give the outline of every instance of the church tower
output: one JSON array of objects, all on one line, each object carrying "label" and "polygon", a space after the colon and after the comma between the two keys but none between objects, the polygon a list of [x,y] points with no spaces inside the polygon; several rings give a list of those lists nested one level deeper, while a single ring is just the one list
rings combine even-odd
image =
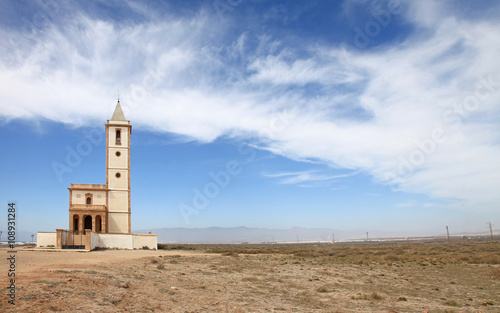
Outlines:
[{"label": "church tower", "polygon": [[106,184],[108,189],[107,202],[107,233],[127,234],[131,234],[131,208],[130,171],[130,136],[132,132],[132,127],[129,121],[126,120],[122,109],[119,100],[118,100],[112,119],[107,121],[106,128],[106,135],[107,139],[106,144]]},{"label": "church tower", "polygon": [[106,134],[106,184],[76,184],[72,183],[69,189],[69,230],[57,229],[55,233],[47,232],[38,232],[37,237],[37,247],[54,246],[58,249],[81,249],[92,250],[96,248],[143,249],[157,249],[157,237],[153,234],[131,234],[131,195],[130,172],[130,138],[132,131],[132,125],[126,120],[118,98],[114,112],[110,120],[105,124]]}]

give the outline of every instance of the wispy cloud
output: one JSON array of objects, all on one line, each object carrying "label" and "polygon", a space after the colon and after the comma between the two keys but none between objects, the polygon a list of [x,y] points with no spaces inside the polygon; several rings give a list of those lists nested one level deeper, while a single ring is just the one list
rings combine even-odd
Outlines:
[{"label": "wispy cloud", "polygon": [[[346,174],[336,175],[331,175],[323,173],[319,171],[300,171],[298,172],[287,172],[271,173],[267,173],[261,174],[265,177],[272,178],[280,178],[279,182],[282,184],[298,184],[306,182],[319,182],[330,181],[348,177],[356,175],[359,172],[354,172]],[[304,184],[300,186],[312,186],[310,185],[304,185]]]},{"label": "wispy cloud", "polygon": [[[173,133],[202,142],[210,142],[223,135],[249,141],[252,145],[292,159],[324,163],[331,167],[367,173],[376,181],[405,191],[423,193],[437,198],[459,200],[461,207],[471,210],[494,209],[500,205],[500,149],[498,125],[500,114],[500,60],[498,56],[500,21],[493,19],[468,18],[466,14],[440,4],[430,15],[425,3],[415,2],[400,16],[414,29],[402,43],[363,50],[345,49],[341,43],[320,43],[306,47],[283,42],[278,35],[232,31],[228,21],[222,28],[217,16],[202,9],[191,17],[170,15],[168,19],[159,20],[154,10],[145,6],[128,6],[143,17],[138,21],[117,22],[77,11],[53,20],[30,39],[20,29],[0,28],[2,34],[0,65],[0,118],[5,119],[47,119],[74,125],[86,125],[108,118],[118,92],[128,116],[140,128]],[[273,176],[285,184],[326,181],[345,177],[310,171]],[[290,122],[278,131],[271,129],[277,115],[286,111],[295,112]],[[440,143],[432,138],[436,131],[440,132]]]}]

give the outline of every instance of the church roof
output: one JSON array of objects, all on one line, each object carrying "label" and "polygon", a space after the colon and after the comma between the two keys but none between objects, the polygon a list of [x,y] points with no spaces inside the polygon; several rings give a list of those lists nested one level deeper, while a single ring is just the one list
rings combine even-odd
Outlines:
[{"label": "church roof", "polygon": [[119,100],[118,100],[114,113],[111,119],[111,120],[116,121],[126,121],[126,119],[124,115],[123,111],[120,104]]}]

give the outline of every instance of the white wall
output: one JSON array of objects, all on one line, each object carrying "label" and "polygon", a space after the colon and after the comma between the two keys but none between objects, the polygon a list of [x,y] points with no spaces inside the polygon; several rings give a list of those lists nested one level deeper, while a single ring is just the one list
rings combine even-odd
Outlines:
[{"label": "white wall", "polygon": [[38,232],[37,235],[37,247],[46,247],[50,245],[53,245],[55,248],[57,241],[57,233],[55,232]]},{"label": "white wall", "polygon": [[[133,249],[133,242],[132,235],[124,234],[101,234],[95,233],[95,242],[91,242],[91,247],[113,248],[124,249]],[[91,239],[94,240],[94,238]]]},{"label": "white wall", "polygon": [[97,247],[107,248],[130,249],[141,249],[145,246],[153,250],[157,250],[157,235],[127,234],[103,234],[91,232],[91,250],[93,250]]},{"label": "white wall", "polygon": [[90,250],[94,250],[97,246],[98,240],[99,240],[98,235],[97,233],[93,232],[90,233],[91,239],[90,245],[91,244]]},{"label": "white wall", "polygon": [[136,234],[131,236],[133,236],[133,244],[134,244],[133,248],[136,249],[141,249],[145,246],[146,246],[150,249],[155,250],[157,250],[157,236],[155,235],[148,235]]}]

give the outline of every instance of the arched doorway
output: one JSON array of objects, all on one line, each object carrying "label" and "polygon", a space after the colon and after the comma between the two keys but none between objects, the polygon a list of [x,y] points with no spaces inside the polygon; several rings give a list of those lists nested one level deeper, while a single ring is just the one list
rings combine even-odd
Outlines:
[{"label": "arched doorway", "polygon": [[102,220],[100,215],[97,215],[95,221],[96,225],[94,226],[96,227],[95,232],[100,232],[98,233],[102,232]]},{"label": "arched doorway", "polygon": [[79,229],[79,219],[78,215],[74,215],[73,220],[73,231],[78,231]]},{"label": "arched doorway", "polygon": [[92,217],[90,216],[86,216],[84,219],[84,230],[91,229],[92,229]]}]

